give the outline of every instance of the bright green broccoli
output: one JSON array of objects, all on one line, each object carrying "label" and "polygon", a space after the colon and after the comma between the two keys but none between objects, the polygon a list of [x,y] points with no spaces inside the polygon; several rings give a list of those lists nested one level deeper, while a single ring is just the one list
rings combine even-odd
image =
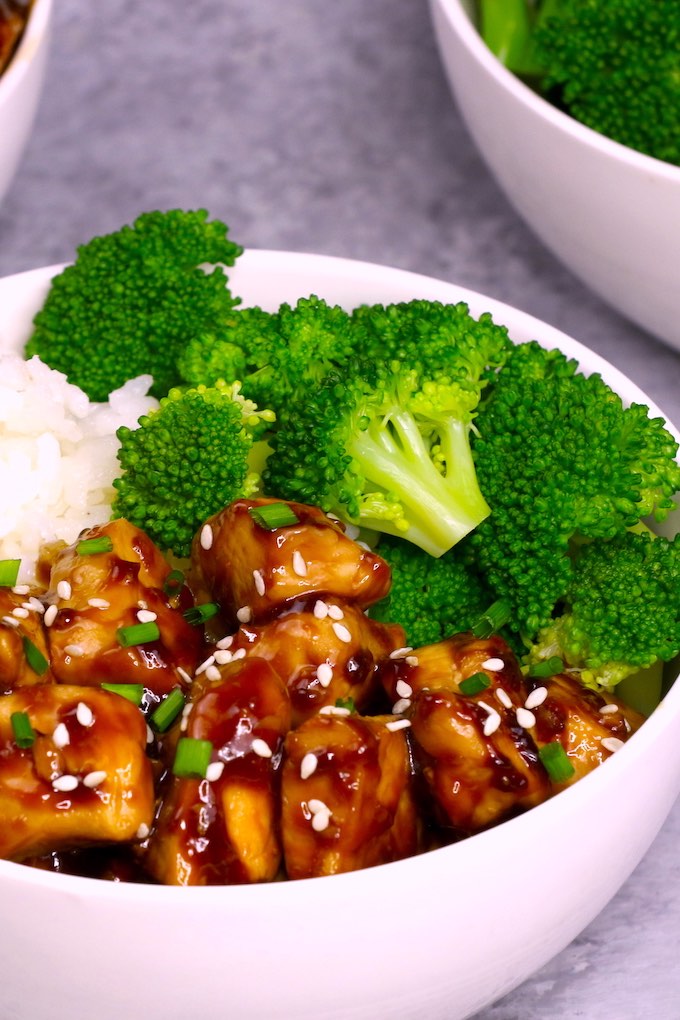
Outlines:
[{"label": "bright green broccoli", "polygon": [[282,411],[272,444],[274,451],[264,475],[266,491],[282,498],[315,504],[359,526],[406,539],[439,557],[482,521],[490,510],[479,489],[469,445],[474,413],[492,370],[503,362],[511,345],[504,327],[496,326],[488,315],[473,320],[466,306],[416,301],[408,304],[365,308],[353,316],[364,332],[366,357],[357,357],[339,371],[332,371],[315,386],[305,380]]},{"label": "bright green broccoli", "polygon": [[260,411],[240,394],[239,385],[219,382],[214,386],[182,390],[174,387],[160,402],[159,408],[140,418],[138,428],[121,427],[117,433],[120,443],[118,458],[123,473],[113,483],[116,493],[112,509],[113,515],[124,517],[147,532],[160,547],[182,557],[189,554],[192,539],[201,523],[234,499],[249,496],[258,489],[265,443],[262,437],[275,418],[270,410]]},{"label": "bright green broccoli", "polygon": [[55,277],[43,307],[34,318],[34,330],[26,349],[26,356],[36,355],[83,389],[92,400],[105,401],[110,392],[134,376],[150,373],[153,377],[152,393],[160,398],[181,381],[175,362],[192,337],[218,329],[236,302],[228,290],[223,265],[232,265],[242,249],[227,239],[227,227],[218,220],[208,221],[205,210],[144,213],[130,226],[92,240],[79,248],[76,261]]},{"label": "bright green broccoli", "polygon": [[573,574],[559,613],[553,621],[539,632],[527,658],[531,664],[557,655],[566,664],[581,671],[581,680],[589,686],[611,687],[627,677],[654,664],[657,660],[668,661],[680,652],[680,535],[673,540],[644,533],[627,532],[608,541],[594,541],[578,549],[574,558]]},{"label": "bright green broccoli", "polygon": [[271,347],[280,343],[277,314],[267,312],[257,307],[233,308],[216,329],[198,334],[191,339],[179,356],[177,367],[183,381],[192,386],[203,385],[212,386],[220,379],[227,382],[240,381],[266,368],[269,363]]},{"label": "bright green broccoli", "polygon": [[572,545],[582,539],[612,539],[651,513],[661,521],[673,506],[673,495],[680,487],[680,465],[675,461],[678,445],[661,420],[649,418],[647,407],[633,404],[628,408],[597,374],[587,377],[559,351],[547,351],[535,343],[517,344],[496,379],[476,418],[477,433],[473,439],[473,451],[480,487],[493,512],[474,532],[470,542],[478,566],[497,598],[509,602],[514,629],[530,637],[550,622],[554,608],[569,589],[572,578]]},{"label": "bright green broccoli", "polygon": [[494,53],[511,69],[582,123],[624,145],[673,164],[680,164],[680,7],[676,0],[478,0],[481,33]]}]

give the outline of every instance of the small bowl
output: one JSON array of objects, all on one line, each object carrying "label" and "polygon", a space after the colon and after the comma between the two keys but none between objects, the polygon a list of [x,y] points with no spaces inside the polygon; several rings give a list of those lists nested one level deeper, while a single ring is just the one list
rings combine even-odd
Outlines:
[{"label": "small bowl", "polygon": [[[462,1020],[514,988],[561,950],[587,926],[623,884],[651,844],[680,790],[680,683],[674,683],[661,704],[619,752],[584,779],[535,809],[463,842],[399,862],[332,877],[249,886],[179,888],[106,882],[37,870],[0,860],[0,958],[2,962],[2,1015],[14,1020],[141,1017],[151,1020],[225,1020],[270,1020],[275,1016],[300,1020],[372,1020],[376,1017]],[[647,403],[655,416],[662,413],[632,382],[605,361],[559,331],[515,309],[457,286],[395,269],[330,257],[248,250],[230,273],[232,289],[247,303],[271,309],[313,293],[349,308],[363,302],[393,302],[415,298],[467,302],[475,316],[488,310],[516,341],[535,339],[577,358],[585,372],[599,372],[625,400]],[[0,280],[0,350],[21,351],[55,267]],[[666,670],[669,683],[679,675],[677,661]]]},{"label": "small bowl", "polygon": [[15,52],[0,78],[0,202],[3,199],[15,175],[30,134],[42,89],[51,29],[53,0],[34,0],[25,29]]},{"label": "small bowl", "polygon": [[472,0],[430,0],[431,13],[441,56],[453,92],[468,129],[501,188],[538,237],[596,293],[645,330],[680,350],[680,288],[677,283],[680,257],[680,168],[634,151],[591,130],[541,98],[501,64],[484,43],[474,25]]}]

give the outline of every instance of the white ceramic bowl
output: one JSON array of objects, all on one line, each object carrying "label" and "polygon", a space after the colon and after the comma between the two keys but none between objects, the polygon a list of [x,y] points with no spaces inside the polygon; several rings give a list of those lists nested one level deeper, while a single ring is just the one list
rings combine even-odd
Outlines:
[{"label": "white ceramic bowl", "polygon": [[0,202],[10,186],[16,172],[32,128],[42,88],[50,35],[52,14],[52,0],[35,0],[23,35],[9,65],[0,77]]},{"label": "white ceramic bowl", "polygon": [[502,65],[484,44],[472,21],[473,0],[430,0],[431,12],[442,60],[453,92],[470,133],[502,189],[539,238],[595,292],[636,323],[673,346],[680,348],[680,168],[640,154],[595,132],[560,111],[532,91]]},{"label": "white ceramic bowl", "polygon": [[[638,733],[602,767],[549,802],[468,841],[407,860],[351,874],[253,887],[172,888],[111,883],[48,873],[0,860],[0,980],[3,1020],[95,1018],[99,1020],[230,1020],[332,1020],[374,1020],[379,1017],[460,1020],[511,990],[563,948],[596,916],[627,878],[652,842],[680,789],[680,684],[676,684]],[[585,371],[599,371],[625,399],[649,403],[654,414],[662,413],[622,374],[569,337],[525,314],[457,286],[402,271],[328,257],[249,250],[230,274],[234,292],[273,311],[283,301],[314,293],[346,306],[421,298],[468,302],[475,315],[487,310],[519,341],[535,338],[578,358]],[[54,270],[46,268],[0,281],[0,349],[20,349]]]}]

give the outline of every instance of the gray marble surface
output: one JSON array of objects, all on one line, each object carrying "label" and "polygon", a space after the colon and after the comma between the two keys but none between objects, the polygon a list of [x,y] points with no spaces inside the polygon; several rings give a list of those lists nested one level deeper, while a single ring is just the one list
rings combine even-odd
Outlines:
[{"label": "gray marble surface", "polygon": [[[154,208],[203,206],[230,224],[232,237],[244,246],[330,253],[403,267],[466,285],[529,311],[588,344],[634,378],[671,418],[680,422],[680,356],[629,324],[592,294],[548,253],[517,217],[480,161],[449,95],[439,64],[425,0],[295,0],[198,0],[186,5],[154,0],[57,0],[53,43],[44,98],[20,172],[0,211],[0,275],[71,259],[76,245]],[[479,1020],[680,1019],[680,803],[675,808],[643,862],[612,903],[573,944],[522,987],[479,1015]]]}]

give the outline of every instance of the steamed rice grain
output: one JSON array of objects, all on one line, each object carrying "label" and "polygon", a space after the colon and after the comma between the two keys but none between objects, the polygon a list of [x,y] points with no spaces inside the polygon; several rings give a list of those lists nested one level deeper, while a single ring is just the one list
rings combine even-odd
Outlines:
[{"label": "steamed rice grain", "polygon": [[153,379],[148,375],[135,378],[111,394],[107,403],[92,403],[81,389],[69,383],[63,374],[51,369],[35,356],[27,361],[15,354],[0,355],[0,559],[21,558],[20,582],[34,579],[36,558],[41,544],[59,539],[72,543],[82,529],[109,520],[114,492],[112,481],[120,472],[116,455],[119,445],[115,432],[120,425],[134,428],[140,416],[157,406],[157,401],[147,395]]}]

